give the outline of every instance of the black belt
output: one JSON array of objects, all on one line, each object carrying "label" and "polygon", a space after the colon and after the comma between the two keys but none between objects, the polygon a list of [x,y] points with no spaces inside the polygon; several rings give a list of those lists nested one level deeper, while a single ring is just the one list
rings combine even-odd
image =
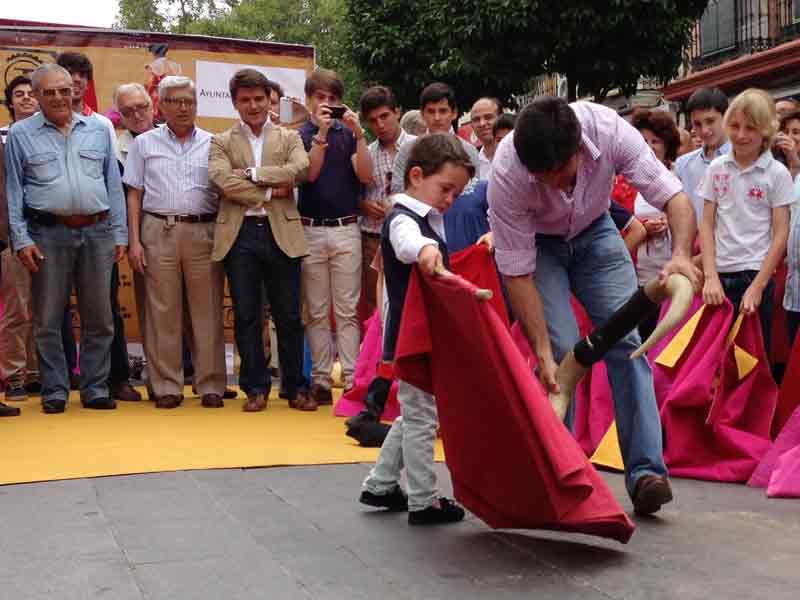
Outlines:
[{"label": "black belt", "polygon": [[373,239],[381,239],[381,234],[362,230],[362,236]]},{"label": "black belt", "polygon": [[70,228],[77,229],[92,225],[105,220],[109,217],[109,210],[107,210],[88,215],[60,215],[35,209],[25,206],[23,209],[23,216],[28,220],[39,225],[46,226],[64,225]]},{"label": "black belt", "polygon": [[262,225],[268,225],[269,221],[268,216],[264,215],[245,215],[244,220],[245,222],[249,222],[253,224]]},{"label": "black belt", "polygon": [[355,215],[338,218],[313,218],[301,217],[302,224],[306,226],[317,227],[315,226],[333,227],[344,226],[357,223],[359,219],[359,217]]},{"label": "black belt", "polygon": [[172,221],[176,223],[206,223],[215,221],[218,213],[209,213],[197,215],[164,215],[147,211],[146,214],[163,220]]}]

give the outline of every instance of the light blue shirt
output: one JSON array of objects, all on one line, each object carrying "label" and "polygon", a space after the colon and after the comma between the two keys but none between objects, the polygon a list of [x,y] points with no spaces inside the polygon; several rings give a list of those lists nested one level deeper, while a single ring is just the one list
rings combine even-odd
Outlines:
[{"label": "light blue shirt", "polygon": [[6,186],[9,212],[10,238],[15,251],[33,245],[23,213],[23,206],[59,215],[90,215],[109,210],[116,245],[128,245],[125,202],[118,163],[108,130],[99,120],[73,113],[73,128],[66,137],[40,113],[12,125],[9,131],[5,150]]},{"label": "light blue shirt", "polygon": [[784,309],[788,311],[800,312],[800,174],[795,180],[795,201],[791,208],[790,226],[787,250],[787,277],[783,305]]},{"label": "light blue shirt", "polygon": [[707,158],[702,147],[678,158],[675,165],[675,173],[682,183],[684,192],[688,194],[696,214],[698,227],[702,218],[704,201],[698,192],[707,169],[713,160],[730,152],[731,148],[730,142],[726,141],[722,146],[718,148],[711,159]]}]

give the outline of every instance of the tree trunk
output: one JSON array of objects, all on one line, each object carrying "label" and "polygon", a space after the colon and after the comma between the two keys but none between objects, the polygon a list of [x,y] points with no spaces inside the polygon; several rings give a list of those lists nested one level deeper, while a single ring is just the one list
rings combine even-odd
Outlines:
[{"label": "tree trunk", "polygon": [[566,77],[567,77],[567,90],[568,96],[567,98],[568,102],[573,102],[577,101],[577,81],[574,75],[568,73]]}]

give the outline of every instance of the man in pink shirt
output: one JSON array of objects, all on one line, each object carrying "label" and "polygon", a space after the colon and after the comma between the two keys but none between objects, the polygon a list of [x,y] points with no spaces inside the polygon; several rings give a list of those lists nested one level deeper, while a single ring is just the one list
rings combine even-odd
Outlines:
[{"label": "man in pink shirt", "polygon": [[[559,390],[555,378],[557,364],[580,338],[575,318],[570,307],[569,294],[574,292],[597,326],[603,323],[637,291],[637,280],[631,258],[607,211],[614,176],[622,173],[649,203],[667,213],[673,240],[673,255],[660,277],[676,272],[686,275],[698,288],[700,273],[691,263],[691,245],[696,229],[694,211],[678,180],[659,162],[638,132],[614,111],[600,105],[583,102],[568,104],[562,99],[543,96],[521,111],[514,132],[505,137],[496,150],[488,191],[489,213],[498,267],[504,277],[514,311],[538,359],[540,380],[550,393]],[[635,329],[610,350],[605,358],[615,402],[616,421],[626,472],[626,486],[638,513],[653,513],[672,498],[662,454],[662,435],[649,363],[645,357],[630,361],[629,354],[641,344]],[[569,411],[566,423],[571,424],[573,413]]]}]

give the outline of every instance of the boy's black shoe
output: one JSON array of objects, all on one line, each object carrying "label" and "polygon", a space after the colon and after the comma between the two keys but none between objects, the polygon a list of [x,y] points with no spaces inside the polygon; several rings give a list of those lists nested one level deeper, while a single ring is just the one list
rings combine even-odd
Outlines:
[{"label": "boy's black shoe", "polygon": [[61,400],[52,399],[54,400],[43,400],[42,403],[43,412],[49,414],[53,414],[62,413],[65,411],[66,401]]},{"label": "boy's black shoe", "polygon": [[17,407],[12,407],[7,405],[0,401],[0,417],[4,417],[19,416],[22,411]]},{"label": "boy's black shoe", "polygon": [[407,498],[398,484],[392,491],[386,494],[375,494],[366,490],[362,491],[359,500],[361,503],[372,507],[385,508],[392,512],[406,511],[408,509]]},{"label": "boy's black shoe", "polygon": [[446,498],[439,498],[440,507],[430,506],[423,510],[409,512],[408,519],[410,525],[433,525],[458,522],[464,519],[465,513],[464,509],[459,506],[452,501]]}]

